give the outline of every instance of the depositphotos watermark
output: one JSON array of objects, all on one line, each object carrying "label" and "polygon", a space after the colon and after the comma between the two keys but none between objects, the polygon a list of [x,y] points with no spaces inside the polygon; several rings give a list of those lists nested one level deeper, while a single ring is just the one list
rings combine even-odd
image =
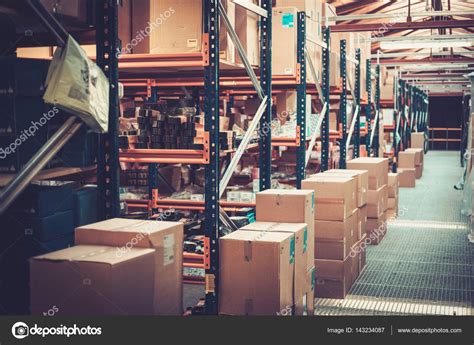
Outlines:
[{"label": "depositphotos watermark", "polygon": [[37,131],[56,115],[59,111],[58,107],[54,107],[45,113],[41,116],[38,121],[31,121],[31,126],[26,129],[22,130],[17,138],[6,147],[2,148],[0,146],[0,159],[5,159],[9,155],[15,153],[19,146],[20,146],[30,138],[34,136]]},{"label": "depositphotos watermark", "polygon": [[55,327],[41,327],[36,324],[30,328],[25,322],[16,322],[12,327],[11,331],[13,336],[17,339],[23,339],[30,336],[40,336],[44,338],[47,336],[64,336],[68,337],[75,336],[98,336],[102,334],[102,327],[94,327],[88,326],[80,327],[75,324],[72,326],[68,326],[62,325]]},{"label": "depositphotos watermark", "polygon": [[137,31],[135,37],[123,47],[121,53],[119,50],[116,54],[116,58],[121,54],[131,54],[134,47],[135,47],[140,43],[146,38],[150,36],[154,29],[155,29],[161,25],[167,20],[175,13],[175,9],[173,7],[169,7],[167,10],[160,14],[158,18],[153,21],[148,22],[146,27],[142,30]]}]

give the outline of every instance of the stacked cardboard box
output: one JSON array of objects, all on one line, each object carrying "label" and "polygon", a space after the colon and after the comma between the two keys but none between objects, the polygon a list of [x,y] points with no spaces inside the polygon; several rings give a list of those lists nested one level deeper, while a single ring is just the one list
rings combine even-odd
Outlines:
[{"label": "stacked cardboard box", "polygon": [[414,152],[415,154],[415,169],[416,179],[420,179],[422,177],[424,165],[424,150],[420,148],[419,149],[415,148],[410,148],[405,150],[405,152]]},{"label": "stacked cardboard box", "polygon": [[[293,290],[292,313],[299,316],[308,314],[308,305],[313,297],[313,294],[308,295],[306,280],[308,269],[308,255],[310,255],[308,248],[308,233],[307,224],[303,223],[283,223],[261,222],[254,222],[240,229],[239,231],[249,231],[256,232],[255,236],[259,237],[266,233],[284,233],[293,235],[292,243],[294,243],[294,253],[290,252],[290,260],[294,260]],[[234,299],[239,295],[234,293],[231,287],[235,285],[232,280],[233,273],[230,271],[228,275],[222,275],[229,278],[223,282],[223,291],[225,291],[225,298],[222,299],[222,313],[227,314],[231,311],[226,308],[239,302]],[[251,289],[255,282],[256,276],[252,278],[250,274],[262,274],[254,271],[255,267],[245,265],[239,270],[239,274],[249,274],[248,278],[243,280],[247,281],[246,290]],[[252,299],[260,299],[258,291],[252,291],[256,294]],[[246,296],[244,292],[241,296],[247,299],[252,296]],[[232,253],[223,253],[228,255],[230,260],[232,257]],[[222,263],[226,263],[226,259],[223,255]],[[260,314],[257,310],[253,310],[256,314]],[[280,311],[275,310],[273,316]],[[221,271],[225,270],[221,265]],[[264,290],[260,294],[265,295]]]},{"label": "stacked cardboard box", "polygon": [[363,170],[367,170],[369,177],[367,200],[367,219],[366,232],[372,244],[378,244],[384,238],[386,231],[386,222],[388,203],[388,190],[387,186],[388,182],[388,159],[380,158],[358,158],[347,162],[348,169]]},{"label": "stacked cardboard box", "polygon": [[356,233],[356,237],[357,241],[360,241],[366,232],[365,228],[367,220],[367,212],[368,208],[367,204],[368,182],[368,171],[364,170],[333,169],[325,172],[325,174],[332,176],[336,176],[351,177],[355,179],[357,184],[356,199],[356,205],[359,210],[358,216],[358,227]]},{"label": "stacked cardboard box", "polygon": [[315,244],[314,225],[315,221],[314,215],[315,205],[314,192],[311,190],[267,190],[256,194],[256,221],[261,222],[292,223],[303,223],[307,224],[307,234],[308,238],[307,242],[308,250],[307,260],[306,291],[308,298],[307,309],[308,307],[308,315],[314,315],[314,299],[314,280],[311,278],[315,276],[314,262]]},{"label": "stacked cardboard box", "polygon": [[399,173],[389,173],[388,178],[388,207],[387,218],[390,219],[398,217],[399,203]]},{"label": "stacked cardboard box", "polygon": [[291,314],[294,302],[295,262],[303,260],[295,249],[296,244],[294,233],[279,232],[249,231],[239,230],[220,238],[220,245],[219,314],[224,315],[261,315],[271,316]]},{"label": "stacked cardboard box", "polygon": [[423,133],[411,133],[411,148],[413,148],[424,149],[425,145],[425,134]]},{"label": "stacked cardboard box", "polygon": [[[78,227],[75,232],[75,247],[43,256],[33,258],[30,264],[31,310],[32,314],[40,314],[47,310],[59,300],[65,301],[59,308],[61,315],[122,315],[126,314],[141,315],[182,315],[182,278],[183,224],[178,222],[162,222],[116,218],[105,221]],[[70,295],[79,287],[80,292]]]},{"label": "stacked cardboard box", "polygon": [[[315,67],[318,78],[321,78],[321,70],[322,52],[319,46],[315,42],[320,34],[321,20],[324,1],[304,0],[277,0],[276,5],[273,9],[273,18],[272,23],[273,37],[279,37],[272,41],[272,71],[273,75],[296,75],[297,61],[297,13],[301,11],[306,12],[306,29],[308,41],[306,43],[307,50],[312,62]],[[307,82],[314,82],[312,73],[307,73]]]},{"label": "stacked cardboard box", "polygon": [[323,174],[317,174],[303,181],[301,188],[314,191],[315,199],[315,264],[318,274],[315,289],[316,296],[326,298],[345,298],[358,274],[354,262],[356,256],[351,255],[351,250],[357,240],[359,212],[357,198],[358,185],[356,179],[350,176]]},{"label": "stacked cardboard box", "polygon": [[417,171],[416,167],[417,157],[418,153],[414,151],[404,151],[399,153],[398,158],[398,171],[400,175],[399,178],[400,183],[400,187],[409,188],[414,188],[416,185],[416,181]]}]

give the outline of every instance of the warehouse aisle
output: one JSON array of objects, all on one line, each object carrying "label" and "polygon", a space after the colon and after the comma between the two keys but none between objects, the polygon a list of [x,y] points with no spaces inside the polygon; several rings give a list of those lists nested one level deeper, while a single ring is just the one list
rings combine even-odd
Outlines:
[{"label": "warehouse aisle", "polygon": [[459,167],[459,154],[455,152],[430,152],[425,158],[424,176],[418,181],[415,189],[400,189],[400,217],[390,222],[387,235],[380,245],[368,247],[366,268],[352,288],[349,296],[344,301],[316,299],[316,315],[398,315],[402,314],[443,315],[474,315],[474,245],[468,243],[467,238],[468,230],[466,217],[461,216],[462,192],[453,188],[464,170]]}]

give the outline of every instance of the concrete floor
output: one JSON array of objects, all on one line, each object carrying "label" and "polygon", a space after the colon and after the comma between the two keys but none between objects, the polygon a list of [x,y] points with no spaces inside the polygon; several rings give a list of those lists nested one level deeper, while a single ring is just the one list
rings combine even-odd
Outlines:
[{"label": "concrete floor", "polygon": [[316,315],[474,315],[474,245],[468,243],[467,236],[470,231],[467,222],[467,218],[461,215],[462,191],[456,191],[453,187],[463,173],[463,169],[459,167],[459,152],[434,152],[426,154],[424,174],[414,189],[401,188],[399,204],[401,214],[399,218],[389,223],[387,235],[379,246],[369,246],[367,254],[367,266],[352,288],[350,294],[344,301],[323,299],[316,299]]}]

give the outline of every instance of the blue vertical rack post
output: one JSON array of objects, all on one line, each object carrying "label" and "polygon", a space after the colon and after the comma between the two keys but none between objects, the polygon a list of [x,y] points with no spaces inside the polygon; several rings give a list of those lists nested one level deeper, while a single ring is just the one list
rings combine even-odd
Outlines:
[{"label": "blue vertical rack post", "polygon": [[381,84],[380,86],[381,67],[379,63],[376,67],[376,74],[375,99],[375,103],[376,123],[374,124],[374,128],[375,134],[374,132],[373,148],[375,157],[379,157],[380,147],[380,118],[381,104],[380,105],[381,96],[380,92]]},{"label": "blue vertical rack post", "polygon": [[307,84],[306,79],[306,58],[305,53],[306,31],[306,16],[305,12],[298,12],[297,53],[297,60],[299,72],[299,78],[297,88],[297,127],[299,131],[300,141],[299,146],[297,149],[297,167],[296,171],[297,177],[297,188],[301,189],[302,182],[305,178],[306,142],[306,91]]},{"label": "blue vertical rack post", "polygon": [[[158,189],[158,172],[159,164],[155,163],[150,163],[152,164],[148,164],[148,186],[149,200],[153,200],[154,199],[153,195],[153,191]],[[155,103],[158,101],[158,87],[156,86],[151,86],[151,96],[148,100],[152,102]]]},{"label": "blue vertical rack post", "polygon": [[329,108],[330,100],[330,32],[330,27],[325,27],[323,34],[323,40],[326,45],[326,48],[323,48],[322,65],[322,90],[324,95],[324,99],[328,105],[324,114],[320,115],[325,117],[322,122],[321,133],[322,148],[321,157],[321,171],[323,172],[329,170],[329,143],[330,139],[329,126],[330,106]]},{"label": "blue vertical rack post", "polygon": [[360,125],[361,103],[361,90],[360,86],[361,80],[361,50],[360,48],[356,50],[356,59],[357,63],[355,69],[355,78],[354,95],[354,99],[356,107],[360,110],[357,113],[357,117],[354,128],[354,158],[360,157],[360,147],[361,143],[360,132]]},{"label": "blue vertical rack post", "polygon": [[348,138],[347,131],[347,77],[346,44],[346,40],[340,40],[340,67],[341,87],[342,89],[340,97],[339,118],[342,124],[342,140],[340,146],[340,161],[339,165],[341,169],[346,169],[346,159],[347,157],[346,146]]},{"label": "blue vertical rack post", "polygon": [[218,295],[219,259],[218,243],[220,222],[219,213],[219,107],[219,14],[218,8],[219,0],[203,0],[204,27],[204,32],[209,35],[209,63],[204,69],[204,87],[205,91],[204,104],[204,111],[205,115],[204,126],[205,131],[209,133],[209,163],[205,168],[205,232],[205,314],[214,315],[218,313]]},{"label": "blue vertical rack post", "polygon": [[267,11],[267,17],[261,17],[260,22],[260,83],[265,95],[268,95],[267,103],[267,107],[261,118],[260,125],[261,132],[265,135],[261,135],[259,148],[260,148],[259,164],[260,176],[260,191],[271,189],[271,168],[272,146],[271,130],[272,110],[272,57],[271,53],[272,41],[272,0],[261,0],[261,7]]},{"label": "blue vertical rack post", "polygon": [[371,121],[372,119],[371,113],[372,114],[372,94],[371,71],[371,63],[370,59],[367,59],[366,64],[366,80],[367,100],[367,104],[365,110],[367,127],[366,144],[367,155],[370,157],[371,155],[371,142],[370,144],[372,127]]},{"label": "blue vertical rack post", "polygon": [[98,201],[99,219],[107,219],[119,216],[120,212],[119,183],[119,150],[118,139],[119,117],[119,109],[118,82],[119,78],[118,63],[118,57],[120,50],[120,45],[118,35],[118,6],[117,1],[107,0],[98,0],[95,5],[97,14],[96,31],[97,55],[97,64],[101,68],[108,79],[110,84],[109,103],[109,118],[108,133],[99,135],[99,144],[97,176],[98,188],[99,196]]}]

